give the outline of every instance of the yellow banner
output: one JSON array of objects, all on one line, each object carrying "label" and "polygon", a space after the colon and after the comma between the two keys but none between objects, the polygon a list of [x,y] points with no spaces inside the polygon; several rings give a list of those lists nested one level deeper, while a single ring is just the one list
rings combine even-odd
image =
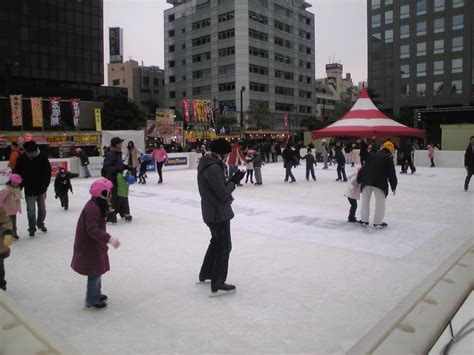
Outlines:
[{"label": "yellow banner", "polygon": [[216,137],[216,133],[214,132],[205,132],[195,131],[191,131],[186,133],[186,139],[215,139]]},{"label": "yellow banner", "polygon": [[30,100],[31,100],[32,120],[32,126],[35,127],[43,127],[43,117],[42,102],[42,98],[40,97],[31,97]]},{"label": "yellow banner", "polygon": [[96,131],[102,131],[101,120],[101,110],[100,108],[96,108],[95,111],[95,115]]}]

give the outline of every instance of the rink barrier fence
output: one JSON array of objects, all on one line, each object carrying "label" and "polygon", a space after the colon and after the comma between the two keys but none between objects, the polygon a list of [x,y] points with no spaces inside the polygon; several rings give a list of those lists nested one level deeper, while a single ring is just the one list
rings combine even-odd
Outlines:
[{"label": "rink barrier fence", "polygon": [[427,354],[443,333],[451,320],[461,306],[474,289],[474,243],[471,239],[456,250],[454,254],[442,264],[350,350],[348,354],[354,355],[367,354]]},{"label": "rink barrier fence", "polygon": [[50,331],[48,326],[46,326],[30,313],[21,308],[7,293],[0,291],[0,354],[5,355],[30,354],[70,354],[72,355],[79,354],[79,351],[59,336]]}]

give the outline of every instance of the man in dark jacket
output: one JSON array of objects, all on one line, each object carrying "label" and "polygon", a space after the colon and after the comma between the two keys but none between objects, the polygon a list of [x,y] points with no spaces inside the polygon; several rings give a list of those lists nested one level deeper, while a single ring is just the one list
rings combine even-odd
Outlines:
[{"label": "man in dark jacket", "polygon": [[467,171],[467,174],[464,185],[464,191],[468,191],[469,184],[472,176],[474,173],[474,136],[470,136],[470,143],[467,148],[465,154],[464,161],[464,165]]},{"label": "man in dark jacket", "polygon": [[286,172],[284,181],[287,182],[290,177],[291,179],[290,183],[294,183],[296,180],[293,174],[292,173],[291,169],[299,164],[299,160],[296,155],[296,154],[291,148],[291,146],[289,142],[284,150],[283,149],[282,155],[284,162],[284,167]]},{"label": "man in dark jacket", "polygon": [[[46,155],[40,151],[35,141],[24,142],[23,148],[25,153],[20,155],[15,166],[14,173],[19,174],[23,180],[21,185],[24,189],[27,208],[27,212],[29,227],[29,236],[34,238],[37,227],[43,232],[47,232],[44,222],[46,217],[46,207],[45,203],[47,190],[51,179],[51,165]],[[38,207],[38,215],[36,215],[36,203]]]},{"label": "man in dark jacket", "polygon": [[80,148],[79,147],[75,149],[76,155],[80,158],[81,164],[81,166],[84,168],[85,176],[83,177],[87,178],[91,177],[88,167],[89,163],[89,158],[86,152]]},{"label": "man in dark jacket", "polygon": [[358,182],[361,183],[362,200],[361,207],[361,218],[360,223],[368,226],[370,211],[370,199],[373,192],[375,196],[374,226],[386,227],[388,224],[383,221],[385,212],[385,200],[388,193],[388,181],[390,184],[391,189],[394,195],[398,184],[393,159],[394,147],[391,142],[386,142],[381,150],[373,155],[364,167],[359,171],[358,178]]},{"label": "man in dark jacket", "polygon": [[367,162],[368,152],[368,146],[366,142],[364,140],[360,139],[359,142],[360,149],[359,153],[360,157],[360,161],[362,166]]},{"label": "man in dark jacket", "polygon": [[336,181],[340,181],[342,178],[345,183],[347,179],[345,171],[345,167],[346,159],[343,151],[342,150],[341,143],[337,143],[335,149],[335,156],[337,164],[337,173],[338,179],[337,177]]},{"label": "man in dark jacket", "polygon": [[104,177],[113,182],[113,187],[111,193],[111,198],[110,202],[113,212],[109,212],[107,216],[107,222],[117,223],[117,216],[116,218],[117,210],[117,173],[123,171],[124,167],[122,156],[122,145],[123,139],[116,137],[112,138],[110,147],[107,152],[104,159],[103,166]]},{"label": "man in dark jacket", "polygon": [[197,180],[199,192],[201,197],[201,206],[203,219],[209,228],[211,232],[212,237],[201,268],[198,281],[202,282],[211,279],[211,296],[234,293],[236,289],[234,285],[226,284],[225,282],[227,277],[229,256],[231,251],[230,221],[234,216],[231,206],[233,200],[232,193],[236,186],[244,176],[245,172],[238,171],[227,180],[227,171],[224,161],[232,149],[230,144],[225,139],[222,138],[212,141],[209,147],[211,152],[199,160]]}]

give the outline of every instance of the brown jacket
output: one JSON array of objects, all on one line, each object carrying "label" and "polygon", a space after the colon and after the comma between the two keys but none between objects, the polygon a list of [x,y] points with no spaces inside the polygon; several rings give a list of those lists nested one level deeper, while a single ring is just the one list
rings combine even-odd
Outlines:
[{"label": "brown jacket", "polygon": [[5,209],[2,204],[1,206],[0,204],[0,256],[1,258],[4,253],[3,257],[7,257],[9,254],[9,248],[8,246],[4,244],[4,236],[8,234],[12,234],[12,227],[11,220]]},{"label": "brown jacket", "polygon": [[18,148],[13,148],[11,151],[9,160],[8,165],[8,167],[12,170],[14,170],[16,163],[16,161],[20,155],[20,152]]}]

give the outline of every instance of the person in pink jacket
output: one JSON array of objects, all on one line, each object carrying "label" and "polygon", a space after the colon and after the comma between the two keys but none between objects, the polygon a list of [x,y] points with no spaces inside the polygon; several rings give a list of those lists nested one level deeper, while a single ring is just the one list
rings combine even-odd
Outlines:
[{"label": "person in pink jacket", "polygon": [[435,154],[433,145],[429,144],[427,146],[428,152],[428,156],[430,160],[430,164],[431,163],[430,167],[435,167],[434,160],[434,154]]},{"label": "person in pink jacket", "polygon": [[168,160],[169,159],[167,153],[162,144],[160,144],[158,148],[156,144],[154,148],[154,149],[150,155],[150,158],[154,158],[156,163],[157,170],[159,175],[159,179],[158,184],[162,183],[163,182],[162,171],[163,166]]},{"label": "person in pink jacket", "polygon": [[21,191],[19,185],[21,184],[22,180],[21,176],[17,174],[10,174],[9,179],[7,183],[5,188],[0,192],[0,204],[4,206],[5,209],[11,220],[14,239],[19,239],[17,232],[16,214],[21,212]]},{"label": "person in pink jacket", "polygon": [[[247,161],[244,157],[244,153],[241,148],[237,141],[234,141],[232,145],[231,153],[229,155],[227,160],[227,164],[229,168],[229,176],[233,175],[239,170],[238,167],[242,161],[242,163],[247,163]],[[237,186],[241,186],[243,185],[239,183]]]}]

